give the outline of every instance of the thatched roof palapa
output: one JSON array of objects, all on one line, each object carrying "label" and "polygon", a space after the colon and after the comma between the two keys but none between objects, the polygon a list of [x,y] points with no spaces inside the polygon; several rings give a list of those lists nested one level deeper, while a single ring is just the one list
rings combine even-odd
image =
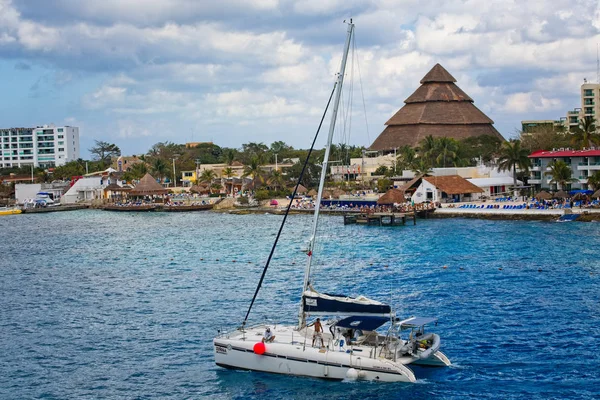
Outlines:
[{"label": "thatched roof palapa", "polygon": [[404,196],[404,192],[398,189],[390,189],[382,196],[378,199],[377,204],[381,205],[385,205],[399,203],[404,203],[406,200]]},{"label": "thatched roof palapa", "polygon": [[600,198],[600,189],[593,193],[591,197],[594,198]]},{"label": "thatched roof palapa", "polygon": [[314,189],[311,189],[307,194],[309,196],[315,196],[319,193]]},{"label": "thatched roof palapa", "polygon": [[130,191],[133,189],[129,187],[123,187],[118,185],[118,184],[114,182],[110,184],[105,188],[104,187],[104,192],[112,191],[113,192],[125,192]]},{"label": "thatched roof palapa", "polygon": [[428,134],[434,137],[451,137],[457,140],[484,135],[490,135],[504,141],[503,137],[493,126],[493,121],[475,106],[472,99],[455,84],[456,79],[438,63],[425,76],[421,81],[421,86],[410,96],[405,101],[405,105],[384,124],[387,126],[370,147],[373,150],[383,151],[401,147],[405,145],[416,147]]},{"label": "thatched roof palapa", "polygon": [[308,192],[307,188],[302,185],[303,184],[298,184],[296,193],[301,194],[307,193]]},{"label": "thatched roof palapa", "polygon": [[164,195],[168,193],[168,189],[166,189],[161,185],[148,173],[147,173],[133,189],[128,193],[133,196],[154,195]]},{"label": "thatched roof palapa", "polygon": [[553,198],[561,199],[568,198],[569,196],[569,194],[562,190],[559,191],[555,193],[554,192]]},{"label": "thatched roof palapa", "polygon": [[539,200],[548,200],[552,199],[552,195],[549,193],[545,191],[540,191],[539,193],[535,195],[535,198]]},{"label": "thatched roof palapa", "polygon": [[457,175],[451,175],[447,176],[426,176],[422,178],[443,192],[450,195],[458,194],[475,193],[480,193],[484,192],[484,190],[463,178]]}]

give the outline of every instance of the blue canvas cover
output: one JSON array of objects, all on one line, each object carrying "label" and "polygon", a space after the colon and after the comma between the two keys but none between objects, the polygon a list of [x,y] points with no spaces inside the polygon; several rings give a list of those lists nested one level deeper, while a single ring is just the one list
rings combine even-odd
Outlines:
[{"label": "blue canvas cover", "polygon": [[322,294],[312,291],[306,291],[303,295],[303,310],[307,313],[315,315],[370,315],[389,316],[391,313],[391,306],[360,296],[353,298],[342,295],[332,295]]}]

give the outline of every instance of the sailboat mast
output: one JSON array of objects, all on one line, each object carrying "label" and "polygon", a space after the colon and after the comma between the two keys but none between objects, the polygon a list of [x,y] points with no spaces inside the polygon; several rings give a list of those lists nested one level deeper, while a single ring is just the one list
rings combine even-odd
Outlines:
[{"label": "sailboat mast", "polygon": [[[337,77],[336,91],[327,141],[320,178],[316,204],[314,213],[312,230],[308,245],[308,258],[304,277],[302,295],[308,288],[313,252],[315,244],[321,203],[330,152],[341,95],[347,59],[354,27],[352,19],[350,19],[340,70]],[[304,312],[303,296],[301,296],[299,319],[299,328],[302,328],[306,323],[306,316]]]}]

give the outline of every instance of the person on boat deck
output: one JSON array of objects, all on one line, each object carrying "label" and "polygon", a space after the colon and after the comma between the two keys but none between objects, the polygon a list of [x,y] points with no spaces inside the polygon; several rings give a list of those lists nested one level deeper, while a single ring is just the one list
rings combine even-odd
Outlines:
[{"label": "person on boat deck", "polygon": [[317,318],[316,321],[309,325],[310,326],[314,326],[314,331],[312,343],[312,346],[314,346],[316,338],[319,338],[321,342],[321,345],[323,345],[323,338],[322,336],[323,328],[319,318]]},{"label": "person on boat deck", "polygon": [[275,338],[275,334],[274,336],[269,327],[267,327],[265,331],[264,336],[262,339],[263,344],[264,343],[269,342],[273,342]]}]

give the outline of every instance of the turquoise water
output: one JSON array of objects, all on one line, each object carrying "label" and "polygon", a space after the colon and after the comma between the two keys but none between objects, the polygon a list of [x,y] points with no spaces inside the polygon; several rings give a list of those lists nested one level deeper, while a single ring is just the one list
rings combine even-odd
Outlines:
[{"label": "turquoise water", "polygon": [[[440,317],[436,330],[442,337],[442,349],[455,364],[450,368],[419,370],[417,384],[348,383],[225,370],[214,366],[211,341],[218,329],[235,327],[243,318],[282,217],[270,215],[237,216],[207,212],[128,214],[84,210],[72,212],[1,217],[2,245],[0,299],[0,399],[47,398],[223,398],[414,398],[593,398],[600,394],[600,245],[600,224],[446,219],[418,221],[418,226],[388,227],[343,226],[341,217],[323,217],[322,244],[316,251],[315,285],[319,290],[367,295],[393,304],[400,316],[418,315]],[[291,216],[251,318],[255,322],[283,320],[294,324],[306,257],[300,250],[309,232],[310,216]]]}]

